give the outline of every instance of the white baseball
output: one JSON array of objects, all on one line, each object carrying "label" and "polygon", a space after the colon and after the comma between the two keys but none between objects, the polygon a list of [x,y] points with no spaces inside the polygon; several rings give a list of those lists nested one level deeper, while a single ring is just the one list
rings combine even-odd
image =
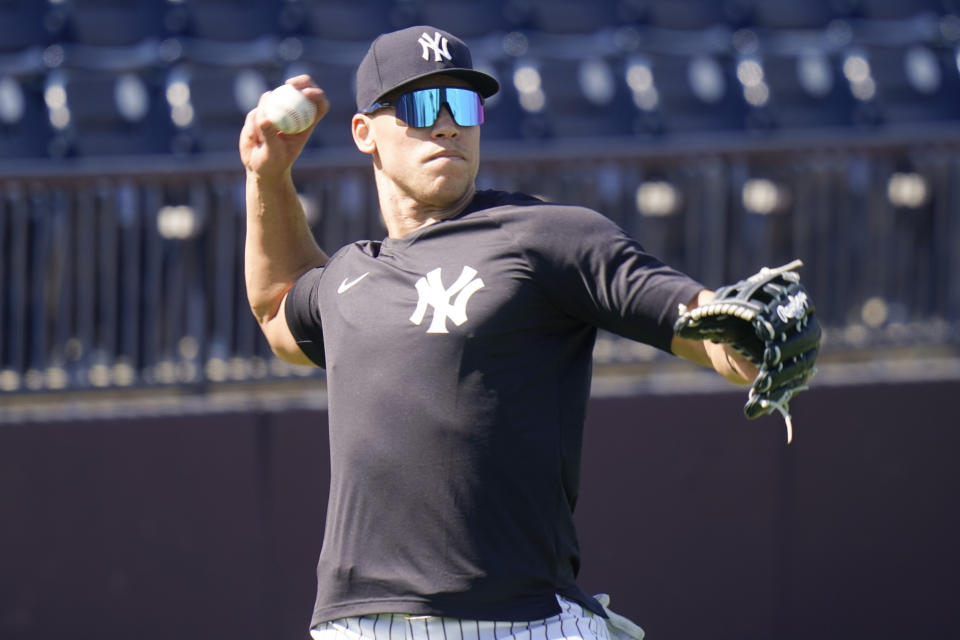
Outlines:
[{"label": "white baseball", "polygon": [[307,98],[301,91],[290,85],[284,84],[270,92],[264,101],[263,108],[267,119],[282,132],[289,134],[298,133],[306,129],[313,123],[317,110],[316,104]]}]

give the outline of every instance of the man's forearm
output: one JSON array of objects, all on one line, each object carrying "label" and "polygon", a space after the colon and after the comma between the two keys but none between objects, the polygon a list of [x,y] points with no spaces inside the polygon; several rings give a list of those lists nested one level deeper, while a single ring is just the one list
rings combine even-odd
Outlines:
[{"label": "man's forearm", "polygon": [[249,171],[246,183],[247,224],[245,250],[245,270],[247,294],[251,308],[258,321],[262,323],[276,314],[283,297],[298,277],[311,268],[325,264],[327,256],[316,244],[305,217],[289,172],[268,181]]}]

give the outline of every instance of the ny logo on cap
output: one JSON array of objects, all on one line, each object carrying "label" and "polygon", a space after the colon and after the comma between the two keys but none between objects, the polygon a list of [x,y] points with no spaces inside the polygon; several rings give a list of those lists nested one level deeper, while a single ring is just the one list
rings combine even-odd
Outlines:
[{"label": "ny logo on cap", "polygon": [[440,62],[444,57],[448,60],[452,59],[448,49],[448,39],[436,31],[432,39],[427,32],[424,32],[418,41],[422,48],[422,58],[429,61],[429,50],[434,51],[434,62]]}]

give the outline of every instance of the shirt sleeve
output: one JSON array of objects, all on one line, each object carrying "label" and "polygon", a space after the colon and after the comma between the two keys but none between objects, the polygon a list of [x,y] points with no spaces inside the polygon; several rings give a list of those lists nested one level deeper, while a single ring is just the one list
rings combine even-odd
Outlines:
[{"label": "shirt sleeve", "polygon": [[319,301],[319,284],[324,270],[322,267],[308,271],[297,280],[287,295],[285,306],[285,316],[288,327],[300,348],[309,359],[319,366],[325,368],[325,356],[321,315]]},{"label": "shirt sleeve", "polygon": [[669,352],[673,334],[673,325],[679,316],[678,305],[688,303],[704,286],[694,279],[667,265],[651,254],[610,219],[593,210],[570,206],[529,207],[529,219],[519,227],[525,229],[523,241],[540,285],[553,302],[567,313],[597,327]]}]

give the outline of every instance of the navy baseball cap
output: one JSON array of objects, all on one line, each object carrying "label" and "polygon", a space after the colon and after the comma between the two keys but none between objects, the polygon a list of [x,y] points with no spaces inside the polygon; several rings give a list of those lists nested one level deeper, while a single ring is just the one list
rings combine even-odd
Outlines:
[{"label": "navy baseball cap", "polygon": [[415,26],[380,35],[375,39],[358,67],[356,97],[358,111],[364,110],[398,87],[415,80],[433,75],[443,74],[465,79],[484,99],[499,91],[499,83],[490,75],[473,69],[471,53],[464,42],[448,32],[429,26]]}]

